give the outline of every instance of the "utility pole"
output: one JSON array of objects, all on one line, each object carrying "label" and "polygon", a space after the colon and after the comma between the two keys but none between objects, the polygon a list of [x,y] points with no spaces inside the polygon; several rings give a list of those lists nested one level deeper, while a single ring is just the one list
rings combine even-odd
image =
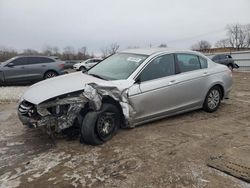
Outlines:
[{"label": "utility pole", "polygon": [[236,42],[236,47],[237,51],[239,51],[238,40],[238,25],[236,23],[236,34],[235,38]]}]

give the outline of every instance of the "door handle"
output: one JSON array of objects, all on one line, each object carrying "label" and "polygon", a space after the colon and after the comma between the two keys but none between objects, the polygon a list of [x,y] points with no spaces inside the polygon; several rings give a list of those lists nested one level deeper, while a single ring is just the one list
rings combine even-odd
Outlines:
[{"label": "door handle", "polygon": [[201,75],[204,76],[208,75],[208,72],[205,72]]},{"label": "door handle", "polygon": [[46,67],[46,65],[42,65],[42,67]]},{"label": "door handle", "polygon": [[173,80],[169,81],[168,85],[172,85],[177,83],[176,80]]}]

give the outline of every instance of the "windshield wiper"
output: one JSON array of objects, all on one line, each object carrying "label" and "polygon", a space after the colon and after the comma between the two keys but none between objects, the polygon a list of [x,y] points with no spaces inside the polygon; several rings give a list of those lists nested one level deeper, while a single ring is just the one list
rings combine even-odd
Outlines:
[{"label": "windshield wiper", "polygon": [[103,79],[104,80],[108,80],[106,79],[101,76],[94,74],[90,74],[92,73],[88,74],[97,78]]}]

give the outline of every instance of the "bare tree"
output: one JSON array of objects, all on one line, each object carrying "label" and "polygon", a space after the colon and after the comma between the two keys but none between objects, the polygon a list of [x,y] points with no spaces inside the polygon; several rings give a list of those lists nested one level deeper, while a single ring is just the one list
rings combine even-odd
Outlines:
[{"label": "bare tree", "polygon": [[191,47],[192,50],[203,50],[210,49],[212,45],[207,41],[206,40],[202,40],[193,45]]},{"label": "bare tree", "polygon": [[0,62],[6,61],[7,60],[13,57],[18,55],[18,52],[16,50],[2,46],[1,48],[0,46]]},{"label": "bare tree", "polygon": [[88,59],[90,57],[87,51],[87,47],[84,46],[82,47],[78,50],[77,57],[77,59],[83,59],[81,60],[85,59]]},{"label": "bare tree", "polygon": [[71,60],[75,59],[75,57],[74,48],[71,46],[66,46],[63,50],[62,59],[65,60]]},{"label": "bare tree", "polygon": [[220,48],[225,48],[230,46],[230,40],[228,39],[222,39],[220,40],[215,43],[215,47]]},{"label": "bare tree", "polygon": [[157,47],[162,48],[167,48],[167,44],[161,44]]},{"label": "bare tree", "polygon": [[38,51],[31,49],[24,49],[22,53],[22,54],[27,55],[37,55],[40,53]]},{"label": "bare tree", "polygon": [[250,24],[245,25],[235,24],[233,25],[228,25],[227,28],[227,33],[230,44],[230,46],[236,48],[238,51],[241,48],[248,48],[250,45]]},{"label": "bare tree", "polygon": [[42,53],[47,56],[52,56],[53,54],[53,48],[51,46],[47,45],[43,47]]},{"label": "bare tree", "polygon": [[101,49],[102,55],[101,56],[103,59],[107,57],[108,55],[109,57],[109,49],[106,47]]},{"label": "bare tree", "polygon": [[111,54],[115,54],[119,48],[120,46],[116,43],[112,43],[109,48],[109,52],[110,56]]},{"label": "bare tree", "polygon": [[55,46],[53,48],[52,46],[52,51],[53,55],[54,55],[58,56],[60,52],[59,53],[59,48]]},{"label": "bare tree", "polygon": [[119,45],[117,43],[113,43],[108,47],[104,47],[106,48],[101,49],[102,53],[102,58],[104,58],[108,56],[116,53],[119,48]]}]

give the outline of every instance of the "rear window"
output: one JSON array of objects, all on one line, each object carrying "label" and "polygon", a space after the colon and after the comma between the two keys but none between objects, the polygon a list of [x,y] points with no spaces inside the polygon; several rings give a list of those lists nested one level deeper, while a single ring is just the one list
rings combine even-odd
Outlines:
[{"label": "rear window", "polygon": [[201,67],[200,62],[198,56],[190,54],[178,54],[176,55],[177,59],[177,68],[180,70],[177,72],[186,72],[200,69]]},{"label": "rear window", "polygon": [[48,63],[56,61],[52,59],[51,58],[43,57],[27,57],[28,61],[28,64],[37,64]]},{"label": "rear window", "polygon": [[199,57],[200,63],[202,69],[205,68],[209,67],[208,66],[207,60],[205,58]]}]

